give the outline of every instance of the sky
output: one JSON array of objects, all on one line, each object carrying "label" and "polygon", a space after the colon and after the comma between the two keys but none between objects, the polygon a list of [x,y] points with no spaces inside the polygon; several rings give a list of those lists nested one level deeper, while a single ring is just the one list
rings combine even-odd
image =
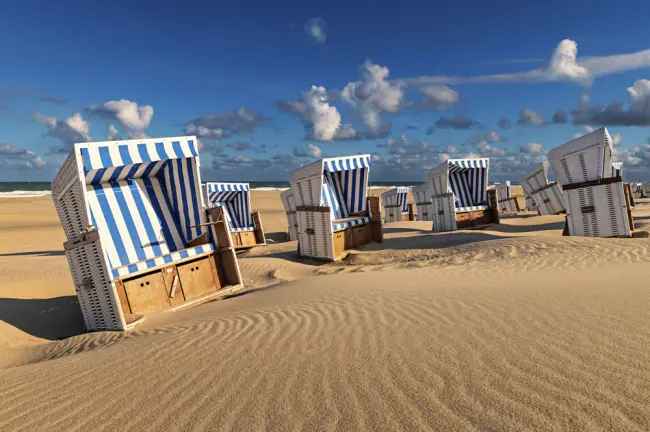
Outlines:
[{"label": "sky", "polygon": [[373,154],[372,181],[423,181],[424,172],[448,158],[490,156],[490,180],[517,182],[556,146],[604,125],[614,137],[617,158],[623,162],[626,181],[650,180],[650,15],[650,2],[558,2],[407,2],[196,2],[134,1],[44,3],[25,0],[2,6],[0,48],[0,181],[50,181],[75,142],[166,136],[196,135],[200,141],[202,178],[212,180],[261,181],[287,181],[291,171],[319,157],[364,153]]}]

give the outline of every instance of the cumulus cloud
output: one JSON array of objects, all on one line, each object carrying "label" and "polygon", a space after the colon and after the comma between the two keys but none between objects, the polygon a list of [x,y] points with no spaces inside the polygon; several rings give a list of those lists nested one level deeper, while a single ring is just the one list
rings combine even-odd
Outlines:
[{"label": "cumulus cloud", "polygon": [[84,119],[80,113],[76,113],[64,120],[59,120],[55,117],[47,116],[39,113],[35,113],[34,118],[37,122],[43,125],[47,128],[47,135],[61,141],[64,145],[63,151],[67,151],[68,147],[77,142],[85,142],[90,141],[90,137],[89,133],[90,129],[88,122]]},{"label": "cumulus cloud", "polygon": [[308,20],[305,24],[305,31],[310,38],[317,43],[324,44],[327,40],[327,25],[325,21],[321,18],[316,17]]},{"label": "cumulus cloud", "polygon": [[436,84],[493,83],[531,82],[555,82],[559,81],[572,82],[587,86],[597,77],[650,67],[650,49],[626,54],[579,58],[577,43],[570,39],[564,39],[559,43],[551,54],[549,62],[545,67],[512,73],[472,76],[448,76],[442,75],[424,76],[402,79],[398,82],[410,85],[422,86]]},{"label": "cumulus cloud", "polygon": [[542,116],[534,111],[526,108],[521,110],[519,114],[519,118],[517,122],[519,125],[528,126],[540,126],[544,125],[544,120]]},{"label": "cumulus cloud", "polygon": [[152,106],[148,105],[139,105],[135,102],[125,99],[118,100],[110,100],[100,105],[92,106],[86,109],[89,113],[102,116],[110,120],[118,122],[124,129],[130,138],[141,138],[146,136],[145,132],[150,124],[154,114],[154,110]]},{"label": "cumulus cloud", "polygon": [[337,108],[330,103],[330,95],[324,87],[320,86],[313,86],[303,94],[303,98],[299,100],[281,101],[277,102],[277,107],[282,111],[296,115],[304,124],[307,130],[307,138],[322,141],[345,140],[355,140],[364,137],[351,124],[342,124],[342,118]]},{"label": "cumulus cloud", "polygon": [[225,113],[204,115],[191,120],[185,124],[184,130],[186,134],[196,135],[199,139],[216,141],[238,135],[252,132],[263,123],[267,121],[265,117],[250,109],[242,107],[237,110]]},{"label": "cumulus cloud", "polygon": [[572,112],[573,120],[574,124],[580,125],[641,126],[650,126],[650,80],[644,79],[635,81],[632,86],[627,88],[629,100],[629,105],[627,108],[621,103],[615,102],[605,106],[591,106],[587,95],[582,96],[578,109]]},{"label": "cumulus cloud", "polygon": [[115,140],[120,138],[119,136],[119,132],[116,127],[112,124],[109,124],[108,129],[107,140]]},{"label": "cumulus cloud", "polygon": [[39,156],[31,150],[19,148],[13,144],[9,143],[0,143],[0,167],[11,168],[9,169],[19,168],[41,169],[46,165],[45,161]]},{"label": "cumulus cloud", "polygon": [[468,129],[479,126],[478,122],[468,117],[461,115],[457,115],[452,117],[441,117],[435,124],[436,128],[447,129]]},{"label": "cumulus cloud", "polygon": [[355,108],[360,115],[370,134],[381,135],[389,127],[382,121],[381,114],[385,112],[392,113],[398,112],[401,108],[404,95],[402,85],[388,81],[389,71],[387,67],[379,65],[366,61],[361,68],[361,80],[348,83],[341,92],[341,98]]},{"label": "cumulus cloud", "polygon": [[543,145],[539,143],[532,142],[520,146],[520,151],[521,153],[533,156],[539,156],[544,154],[544,150]]},{"label": "cumulus cloud", "polygon": [[458,92],[445,85],[428,85],[421,88],[420,92],[424,95],[423,106],[432,108],[438,110],[445,109],[455,104],[459,101],[459,96]]},{"label": "cumulus cloud", "polygon": [[309,158],[307,157],[315,158],[319,158],[322,156],[322,152],[320,148],[316,145],[310,143],[303,147],[295,147],[292,152],[293,156],[300,158]]}]

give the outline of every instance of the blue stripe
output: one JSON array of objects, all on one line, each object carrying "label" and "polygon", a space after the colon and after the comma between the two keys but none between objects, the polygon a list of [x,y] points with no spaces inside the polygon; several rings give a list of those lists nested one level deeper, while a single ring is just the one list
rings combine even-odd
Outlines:
[{"label": "blue stripe", "polygon": [[356,169],[352,171],[351,176],[352,174],[351,196],[352,209],[349,210],[352,212],[357,212],[359,211],[359,207],[357,202],[356,201],[357,192],[356,185],[357,171]]},{"label": "blue stripe", "polygon": [[160,159],[173,159],[173,155],[168,155],[165,149],[164,143],[162,142],[156,142],[155,145],[156,150]]},{"label": "blue stripe", "polygon": [[[129,185],[130,190],[138,211],[148,237],[148,243],[152,246],[155,256],[161,255],[162,253],[157,236],[153,228],[153,225],[150,220],[145,208],[140,189],[134,182]],[[158,217],[162,219],[162,214],[157,212]]]},{"label": "blue stripe", "polygon": [[113,165],[110,155],[108,147],[103,146],[98,148],[100,158],[104,167],[108,167]]},{"label": "blue stripe", "polygon": [[188,145],[190,149],[192,156],[198,156],[198,152],[196,148],[196,146],[193,140],[188,140]]},{"label": "blue stripe", "polygon": [[146,144],[137,144],[138,153],[139,153],[141,158],[143,162],[150,162],[151,158],[148,152]]},{"label": "blue stripe", "polygon": [[[195,187],[194,188],[195,183],[193,166],[193,159],[188,158],[186,159],[188,168],[187,170],[187,174],[189,178],[190,192],[191,199],[193,204],[194,220],[193,224],[196,225],[195,232],[197,236],[201,235],[202,229],[199,225],[201,221],[200,217],[198,200]],[[180,150],[180,143],[179,148]]]},{"label": "blue stripe", "polygon": [[81,148],[80,150],[83,164],[84,172],[85,173],[89,172],[92,168],[90,158],[89,152],[87,148]]},{"label": "blue stripe", "polygon": [[129,165],[133,163],[129,150],[128,146],[124,145],[122,145],[118,147],[120,155],[122,159],[124,165]]},{"label": "blue stripe", "polygon": [[176,159],[177,163],[179,172],[179,178],[181,197],[183,209],[183,214],[185,221],[185,242],[189,241],[192,237],[190,225],[191,225],[189,210],[187,199],[187,193],[185,189],[185,183],[183,180],[184,175],[183,159]]},{"label": "blue stripe", "polygon": [[104,188],[100,185],[95,186],[95,195],[97,199],[108,227],[112,241],[116,249],[121,265],[127,264],[127,259],[128,261],[126,250],[124,246],[120,232],[115,222],[113,214],[106,198]]},{"label": "blue stripe", "polygon": [[161,226],[162,233],[164,237],[169,250],[176,250],[176,245],[175,243],[169,227],[164,217],[162,209],[155,192],[155,189],[150,178],[146,177],[143,180],[148,197],[156,214],[158,215]]},{"label": "blue stripe", "polygon": [[183,158],[183,153],[180,142],[176,141],[173,141],[172,143],[172,147],[175,153],[174,157]]},{"label": "blue stripe", "polygon": [[[115,182],[110,183],[118,205],[120,212],[129,234],[130,238],[139,261],[145,259],[146,257],[142,248],[142,239],[140,239],[133,219],[131,215],[131,211],[122,193],[119,183]],[[124,258],[128,261],[128,255]]]},{"label": "blue stripe", "polygon": [[367,168],[363,168],[359,170],[359,178],[360,190],[358,194],[359,197],[358,208],[360,211],[364,211],[366,208],[365,197],[366,193],[365,180],[365,175]]}]

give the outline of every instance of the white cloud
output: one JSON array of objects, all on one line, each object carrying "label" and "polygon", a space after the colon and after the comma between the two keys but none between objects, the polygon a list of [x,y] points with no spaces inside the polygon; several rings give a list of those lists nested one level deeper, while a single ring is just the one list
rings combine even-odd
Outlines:
[{"label": "white cloud", "polygon": [[533,156],[539,156],[543,154],[544,154],[544,150],[543,145],[539,143],[532,142],[520,146],[520,151],[521,153]]},{"label": "white cloud", "polygon": [[154,114],[154,110],[152,106],[148,105],[139,105],[135,102],[125,99],[118,100],[110,100],[101,105],[89,107],[88,111],[92,113],[101,115],[117,122],[126,130],[128,136],[132,138],[141,138],[146,136],[145,132],[150,124]]},{"label": "white cloud", "polygon": [[305,25],[305,32],[316,42],[322,44],[326,43],[327,37],[327,26],[325,21],[321,18],[312,18],[307,21]]},{"label": "white cloud", "polygon": [[78,142],[86,142],[90,140],[89,132],[90,128],[88,122],[84,119],[80,113],[76,113],[64,120],[59,120],[54,117],[46,116],[39,113],[34,113],[34,119],[47,127],[47,135],[60,140],[66,147]]},{"label": "white cloud", "polygon": [[312,129],[312,138],[317,140],[330,141],[335,138],[337,132],[341,124],[341,116],[336,107],[329,104],[327,92],[325,88],[321,86],[312,86],[304,95],[304,116],[311,125]]},{"label": "white cloud", "polygon": [[381,113],[386,112],[394,113],[399,111],[404,96],[401,84],[393,83],[387,80],[390,72],[387,67],[371,63],[367,60],[361,68],[361,80],[348,83],[341,92],[341,98],[357,109],[364,123],[371,134],[377,134],[383,131],[386,127],[381,118]]},{"label": "white cloud", "polygon": [[457,103],[459,99],[459,95],[458,92],[445,85],[428,85],[419,89],[425,98],[424,101],[424,105],[433,107],[435,109],[445,109]]},{"label": "white cloud", "polygon": [[0,167],[11,168],[23,168],[38,169],[43,168],[46,164],[42,158],[30,150],[19,148],[13,144],[7,143],[0,143]]},{"label": "white cloud", "polygon": [[424,76],[401,79],[397,82],[409,85],[421,86],[435,84],[491,83],[534,82],[552,82],[561,81],[572,82],[587,86],[597,77],[633,70],[650,68],[650,49],[626,54],[581,58],[577,56],[577,43],[570,39],[563,39],[555,48],[546,67],[533,69],[521,72],[472,76],[450,76],[440,75]]},{"label": "white cloud", "polygon": [[518,124],[526,126],[530,125],[535,126],[540,126],[544,125],[544,120],[542,116],[534,111],[526,108],[521,110],[519,115]]},{"label": "white cloud", "polygon": [[313,144],[308,144],[308,151],[311,156],[315,158],[320,158],[322,154],[322,153],[321,149],[317,146]]},{"label": "white cloud", "polygon": [[645,79],[641,79],[634,82],[632,86],[627,88],[627,92],[630,100],[629,107],[625,108],[623,104],[619,103],[614,103],[604,106],[590,106],[589,95],[585,93],[581,97],[578,108],[572,112],[574,124],[587,125],[601,125],[646,126],[650,125],[650,80]]},{"label": "white cloud", "polygon": [[107,141],[108,140],[114,140],[119,139],[119,132],[116,127],[112,124],[111,123],[108,127]]},{"label": "white cloud", "polygon": [[214,141],[224,139],[233,136],[252,132],[259,126],[268,120],[265,117],[250,109],[241,106],[238,110],[217,114],[209,114],[198,117],[187,122],[184,129],[185,133],[195,135],[202,139]]}]

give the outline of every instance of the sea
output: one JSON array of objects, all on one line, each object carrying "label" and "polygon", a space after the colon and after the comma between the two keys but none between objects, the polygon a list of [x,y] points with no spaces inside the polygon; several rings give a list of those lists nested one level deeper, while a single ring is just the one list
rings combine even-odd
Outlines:
[{"label": "sea", "polygon": [[[0,197],[36,197],[51,194],[51,182],[0,182]],[[251,189],[268,190],[281,190],[289,188],[289,183],[285,181],[250,181]],[[422,182],[414,181],[409,182],[395,181],[370,181],[370,187],[381,187],[408,186],[420,184]]]}]

